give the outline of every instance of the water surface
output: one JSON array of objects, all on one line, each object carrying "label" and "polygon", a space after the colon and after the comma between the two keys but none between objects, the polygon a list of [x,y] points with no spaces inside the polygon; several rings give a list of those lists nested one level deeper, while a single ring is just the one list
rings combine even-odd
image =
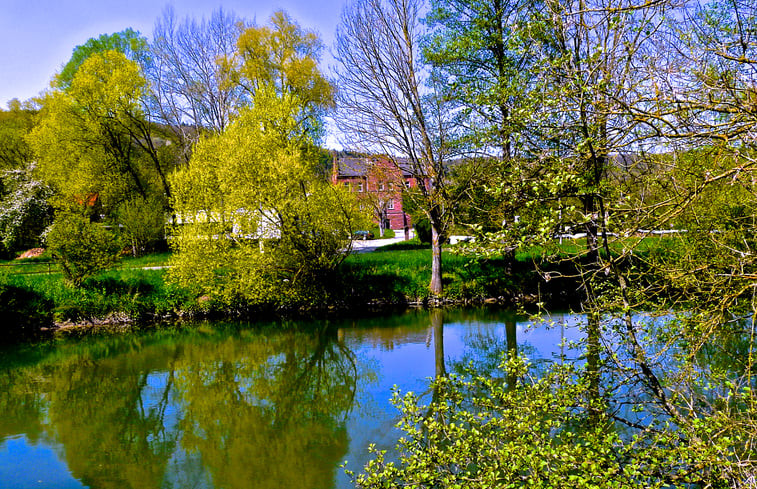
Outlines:
[{"label": "water surface", "polygon": [[535,362],[563,361],[577,355],[565,344],[582,338],[574,316],[554,315],[550,321],[534,324],[511,313],[484,309],[447,311],[421,311],[359,319],[259,324],[211,323],[141,334],[63,342],[18,353],[4,351],[0,376],[0,487],[9,489],[42,488],[312,488],[325,489],[351,487],[340,464],[357,471],[369,458],[366,448],[370,442],[389,449],[396,442],[398,413],[389,401],[394,387],[423,394],[430,401],[429,379],[471,362],[488,369],[496,365],[502,352],[517,350]]}]

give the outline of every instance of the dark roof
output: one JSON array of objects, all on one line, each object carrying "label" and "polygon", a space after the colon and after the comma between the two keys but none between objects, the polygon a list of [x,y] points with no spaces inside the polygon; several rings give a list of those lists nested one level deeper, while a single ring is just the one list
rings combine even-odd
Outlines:
[{"label": "dark roof", "polygon": [[[336,162],[337,166],[338,176],[349,178],[366,176],[370,168],[375,162],[382,161],[388,161],[388,158],[376,157],[337,157]],[[409,164],[405,163],[405,159],[396,159],[399,167],[402,171],[404,177],[410,177],[414,176]]]}]

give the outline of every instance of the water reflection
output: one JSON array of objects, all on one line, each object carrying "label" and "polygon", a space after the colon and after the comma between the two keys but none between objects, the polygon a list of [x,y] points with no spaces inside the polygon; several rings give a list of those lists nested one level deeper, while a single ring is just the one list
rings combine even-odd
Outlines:
[{"label": "water reflection", "polygon": [[[398,415],[388,401],[394,385],[433,397],[427,379],[456,371],[464,363],[474,362],[494,373],[502,351],[511,356],[521,352],[535,359],[558,358],[560,337],[566,336],[566,327],[542,326],[535,328],[512,314],[487,310],[444,311],[435,310],[366,319],[258,326],[206,323],[190,329],[59,344],[36,350],[31,358],[6,352],[0,377],[0,480],[10,488],[37,487],[146,488],[346,487],[350,484],[338,466],[347,459],[350,468],[358,468],[367,460],[366,445],[374,440],[387,448],[393,446],[397,433],[393,427]],[[47,450],[56,463],[41,465],[33,447]],[[578,339],[582,333],[568,325],[568,335]]]}]

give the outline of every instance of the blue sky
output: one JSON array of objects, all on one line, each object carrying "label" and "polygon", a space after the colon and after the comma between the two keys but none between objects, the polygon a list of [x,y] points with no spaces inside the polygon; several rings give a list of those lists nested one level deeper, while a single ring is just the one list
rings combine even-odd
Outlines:
[{"label": "blue sky", "polygon": [[[0,107],[5,108],[10,99],[17,98],[23,101],[35,96],[48,87],[50,79],[70,57],[74,47],[99,34],[118,32],[130,26],[150,39],[154,24],[167,4],[173,5],[177,17],[209,17],[212,11],[220,7],[259,24],[265,23],[275,9],[284,9],[303,27],[318,31],[327,47],[331,46],[336,28],[345,0],[227,0],[223,1],[177,0],[170,2],[159,0],[0,0]],[[324,62],[328,63],[328,56],[324,56]]]}]

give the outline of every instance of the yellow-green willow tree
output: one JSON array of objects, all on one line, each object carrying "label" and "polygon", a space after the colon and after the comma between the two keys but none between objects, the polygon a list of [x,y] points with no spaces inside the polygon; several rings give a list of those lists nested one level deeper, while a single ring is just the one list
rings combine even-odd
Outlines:
[{"label": "yellow-green willow tree", "polygon": [[180,224],[174,242],[175,253],[170,274],[173,280],[202,294],[227,303],[238,302],[282,306],[310,301],[318,294],[349,251],[351,232],[366,223],[356,201],[347,191],[332,185],[317,174],[318,152],[300,116],[304,107],[300,98],[287,92],[277,93],[272,86],[257,90],[253,105],[240,111],[239,116],[220,134],[204,138],[197,144],[189,166],[173,175],[174,203]]},{"label": "yellow-green willow tree", "polygon": [[175,162],[170,145],[156,131],[156,127],[149,122],[142,103],[147,84],[139,65],[116,50],[91,55],[81,64],[67,88],[51,90],[41,101],[42,107],[37,125],[28,137],[28,141],[36,157],[40,176],[55,188],[59,196],[58,207],[64,207],[90,199],[94,195],[98,195],[106,211],[115,209],[119,204],[134,198],[157,198],[163,201],[171,195],[167,177]]}]

